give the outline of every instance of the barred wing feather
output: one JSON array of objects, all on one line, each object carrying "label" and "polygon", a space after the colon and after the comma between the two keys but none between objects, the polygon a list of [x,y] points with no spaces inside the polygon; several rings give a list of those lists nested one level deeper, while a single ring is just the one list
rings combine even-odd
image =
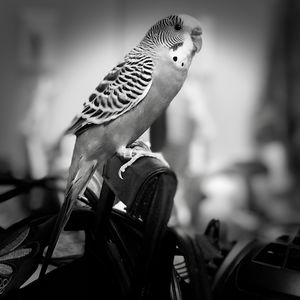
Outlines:
[{"label": "barred wing feather", "polygon": [[143,100],[147,94],[150,88],[152,83],[153,63],[151,58],[144,55],[137,56],[127,55],[123,62],[119,63],[116,67],[112,69],[97,87],[94,92],[84,104],[82,112],[77,116],[76,116],[67,132],[78,135],[90,127],[96,125],[106,124],[117,118],[130,110]]}]

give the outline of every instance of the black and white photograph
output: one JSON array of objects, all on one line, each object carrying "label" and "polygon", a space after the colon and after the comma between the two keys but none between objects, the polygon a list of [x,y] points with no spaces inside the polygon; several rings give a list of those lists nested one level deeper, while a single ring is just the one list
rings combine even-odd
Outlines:
[{"label": "black and white photograph", "polygon": [[300,0],[5,0],[0,0],[0,300],[100,299],[137,300],[300,300]]}]

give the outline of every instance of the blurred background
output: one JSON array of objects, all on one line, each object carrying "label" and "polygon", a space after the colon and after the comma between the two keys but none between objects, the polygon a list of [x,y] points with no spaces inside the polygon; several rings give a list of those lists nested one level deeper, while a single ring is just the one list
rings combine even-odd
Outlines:
[{"label": "blurred background", "polygon": [[[209,220],[213,218],[221,220],[231,238],[242,238],[245,234],[270,238],[296,228],[300,220],[299,187],[300,155],[299,92],[300,86],[300,2],[296,0],[187,0],[148,1],[134,0],[0,0],[0,172],[21,178],[42,178],[49,175],[67,173],[74,139],[58,140],[61,134],[81,107],[83,102],[106,74],[127,52],[139,42],[152,24],[161,18],[174,13],[188,13],[199,19],[203,28],[203,48],[195,58],[186,83],[167,111],[152,127],[149,134],[154,151],[161,151],[177,174],[179,182],[173,215],[170,222],[194,230],[203,230]],[[5,228],[32,212],[57,205],[57,199],[39,189],[33,189],[29,195],[17,197],[0,205],[0,226]],[[4,191],[9,187],[2,185],[0,189]]]}]

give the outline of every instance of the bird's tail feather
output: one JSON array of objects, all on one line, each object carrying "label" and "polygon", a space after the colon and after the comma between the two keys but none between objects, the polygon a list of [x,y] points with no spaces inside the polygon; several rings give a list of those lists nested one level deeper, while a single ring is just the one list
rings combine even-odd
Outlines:
[{"label": "bird's tail feather", "polygon": [[74,173],[75,177],[67,187],[65,195],[65,199],[58,216],[55,226],[53,230],[45,257],[39,276],[40,278],[44,276],[57,243],[59,237],[71,214],[73,206],[76,201],[84,192],[87,185],[94,173],[97,168],[97,160],[88,161],[81,159],[79,162],[75,172],[72,172],[71,177]]}]

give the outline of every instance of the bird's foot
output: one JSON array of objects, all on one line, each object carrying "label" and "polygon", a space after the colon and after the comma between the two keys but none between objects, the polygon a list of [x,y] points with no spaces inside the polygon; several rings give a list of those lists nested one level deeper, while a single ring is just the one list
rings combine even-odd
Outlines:
[{"label": "bird's foot", "polygon": [[123,179],[122,173],[124,173],[129,166],[130,166],[141,157],[151,157],[156,158],[162,161],[165,165],[169,167],[169,165],[167,161],[166,161],[161,153],[157,153],[151,152],[150,147],[146,144],[140,141],[138,141],[131,145],[129,148],[123,147],[118,151],[118,155],[124,158],[126,158],[130,160],[128,161],[120,167],[118,174],[121,179]]}]

